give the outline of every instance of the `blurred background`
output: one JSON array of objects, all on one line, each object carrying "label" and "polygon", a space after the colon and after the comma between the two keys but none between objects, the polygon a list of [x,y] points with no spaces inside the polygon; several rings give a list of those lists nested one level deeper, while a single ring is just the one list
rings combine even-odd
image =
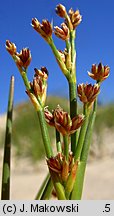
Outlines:
[{"label": "blurred background", "polygon": [[[50,110],[55,108],[58,103],[64,108],[68,107],[68,95],[67,82],[60,70],[51,52],[50,48],[42,38],[35,32],[31,26],[31,21],[35,16],[40,22],[43,19],[47,19],[51,22],[52,20],[54,26],[61,24],[63,20],[56,15],[55,10],[56,5],[60,3],[66,6],[68,11],[71,7],[75,10],[79,9],[82,16],[82,21],[77,30],[76,44],[77,56],[77,83],[88,82],[93,82],[87,74],[87,71],[90,71],[92,64],[101,62],[105,65],[110,65],[110,75],[106,81],[102,83],[101,92],[98,101],[98,111],[94,131],[92,143],[90,151],[89,162],[87,173],[87,183],[85,189],[84,198],[89,199],[114,199],[114,194],[112,188],[114,185],[113,181],[114,175],[112,168],[114,164],[114,91],[114,78],[113,74],[114,66],[114,29],[113,25],[114,15],[114,4],[113,0],[108,1],[104,0],[84,0],[43,0],[39,1],[35,0],[23,1],[5,0],[0,2],[0,138],[0,146],[2,147],[4,143],[5,129],[5,124],[9,86],[11,74],[15,76],[15,85],[13,127],[13,163],[12,163],[14,179],[16,185],[23,181],[19,173],[31,173],[32,179],[37,180],[39,172],[42,173],[41,178],[44,175],[46,167],[45,162],[41,163],[44,158],[44,150],[39,125],[36,114],[31,104],[29,103],[21,77],[13,61],[5,49],[5,42],[7,39],[15,43],[19,52],[24,47],[29,47],[32,54],[32,61],[28,70],[28,74],[29,80],[32,80],[34,68],[41,68],[42,66],[46,66],[49,72],[48,87],[48,95],[46,105],[49,105]],[[27,186],[25,194],[16,187],[12,193],[12,197],[16,199],[24,197],[26,199],[30,197]],[[63,50],[65,45],[63,41],[53,36],[57,48]],[[55,144],[54,137],[54,130],[50,127],[49,130],[52,140],[53,145]],[[93,189],[95,180],[97,181],[99,174],[101,178],[97,185],[97,189],[90,191]],[[0,169],[2,165],[2,150],[0,150],[1,159],[0,164]],[[34,194],[36,188],[33,189],[31,182],[31,193]],[[38,164],[39,164],[38,159],[42,159],[41,160],[40,169]],[[107,180],[109,184],[106,188]],[[44,163],[44,167],[40,170]],[[102,183],[104,180],[104,187]],[[96,193],[100,191],[102,193]],[[42,174],[43,169],[44,173]]]}]

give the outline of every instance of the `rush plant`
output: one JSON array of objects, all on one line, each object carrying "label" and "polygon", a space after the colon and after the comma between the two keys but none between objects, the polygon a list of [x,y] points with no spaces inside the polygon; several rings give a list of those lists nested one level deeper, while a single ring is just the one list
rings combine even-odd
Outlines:
[{"label": "rush plant", "polygon": [[[50,47],[62,72],[67,80],[68,84],[70,113],[69,113],[62,109],[62,104],[57,106],[54,110],[50,111],[46,105],[45,106],[47,87],[48,71],[45,66],[40,69],[34,68],[34,77],[32,81],[28,81],[27,71],[31,61],[31,53],[28,48],[24,48],[18,53],[16,45],[8,40],[6,42],[6,49],[12,57],[17,66],[25,85],[27,95],[28,95],[37,113],[40,124],[43,142],[44,144],[47,165],[49,169],[49,172],[40,189],[35,199],[51,199],[53,193],[58,200],[77,200],[81,199],[85,172],[91,140],[96,114],[97,108],[97,98],[100,91],[100,85],[109,75],[110,68],[106,65],[105,67],[102,63],[97,64],[93,64],[91,70],[88,74],[91,78],[95,80],[95,84],[82,83],[77,85],[76,70],[76,49],[75,47],[76,31],[82,20],[79,10],[74,11],[72,8],[67,12],[65,7],[59,3],[56,8],[56,14],[64,20],[60,27],[57,26],[53,28],[52,24],[47,20],[43,20],[41,24],[36,17],[32,19],[32,27],[46,42]],[[55,128],[56,140],[56,153],[53,152],[53,146],[48,131],[47,124]],[[53,40],[53,33],[65,43],[65,49],[62,51],[58,50]],[[78,96],[83,105],[83,113],[79,114],[79,105],[76,101]]]}]

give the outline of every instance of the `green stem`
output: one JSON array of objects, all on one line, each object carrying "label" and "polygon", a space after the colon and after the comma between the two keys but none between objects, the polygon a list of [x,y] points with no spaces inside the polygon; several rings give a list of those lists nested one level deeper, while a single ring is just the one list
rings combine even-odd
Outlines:
[{"label": "green stem", "polygon": [[48,131],[47,126],[45,119],[44,113],[42,109],[38,110],[37,112],[40,124],[41,131],[44,145],[46,153],[47,158],[49,158],[53,156],[52,147],[51,148],[51,143]]},{"label": "green stem", "polygon": [[[70,106],[70,114],[71,118],[72,118],[76,116],[78,112],[77,107],[77,101],[76,84],[76,57],[75,40],[75,30],[71,30],[70,33],[70,37],[71,53],[71,60],[72,64],[71,71],[71,78],[69,80],[69,90]],[[72,150],[73,154],[75,154],[77,141],[77,132],[75,132],[75,133],[71,135],[71,152]]]},{"label": "green stem", "polygon": [[94,106],[93,111],[90,117],[87,129],[85,136],[85,138],[81,154],[81,158],[79,164],[77,172],[75,184],[71,195],[71,199],[78,200],[80,200],[82,196],[83,187],[85,172],[87,161],[89,150],[90,145],[91,141],[92,134],[95,120],[96,115],[97,101],[97,99],[94,103]]},{"label": "green stem", "polygon": [[41,186],[40,189],[37,194],[35,198],[35,200],[40,200],[48,183],[50,179],[50,174],[48,173]]},{"label": "green stem", "polygon": [[57,152],[62,152],[61,142],[60,138],[60,134],[57,130],[58,129],[54,129],[56,130],[56,143]]},{"label": "green stem", "polygon": [[70,43],[68,39],[66,41],[66,45],[67,53],[69,53],[70,47]]},{"label": "green stem", "polygon": [[86,164],[85,162],[80,161],[78,165],[78,167],[76,175],[76,179],[73,190],[71,194],[71,195],[70,199],[73,200],[80,200],[82,196],[83,185],[84,177],[85,172]]},{"label": "green stem", "polygon": [[75,162],[76,160],[80,161],[80,158],[83,146],[86,132],[88,124],[89,117],[89,113],[86,106],[84,106],[84,110],[85,120],[80,130],[80,132],[77,145],[75,155]]},{"label": "green stem", "polygon": [[54,172],[50,170],[50,175],[51,175],[54,186],[57,196],[58,200],[66,200],[65,191],[63,186],[60,181],[60,179],[57,173],[54,173]]},{"label": "green stem", "polygon": [[71,58],[72,64],[74,62],[75,54],[75,30],[71,30],[70,35],[71,49]]},{"label": "green stem", "polygon": [[2,183],[1,196],[1,200],[9,200],[10,198],[10,166],[11,150],[11,146],[12,130],[12,123],[13,107],[14,91],[14,76],[11,77],[10,86],[9,96],[8,105],[7,114],[6,131],[5,139],[4,152],[3,166],[2,175]]},{"label": "green stem", "polygon": [[68,161],[69,157],[69,148],[68,135],[64,135],[66,136],[63,136],[64,144],[64,156],[66,157],[66,161]]},{"label": "green stem", "polygon": [[76,56],[75,41],[75,30],[71,30],[70,35],[71,50],[71,59],[72,65],[71,74],[74,80],[76,80]]},{"label": "green stem", "polygon": [[97,104],[97,98],[95,102],[94,101],[94,106],[93,111],[91,115],[87,130],[84,143],[81,156],[81,160],[85,162],[87,162],[88,155],[91,142],[92,134],[95,120],[96,116]]},{"label": "green stem", "polygon": [[53,41],[53,39],[51,39],[51,42],[49,44],[55,57],[56,58],[59,65],[62,71],[67,78],[68,80],[69,76],[69,72],[66,67],[66,66],[61,57],[61,56],[58,51]]},{"label": "green stem", "polygon": [[41,186],[39,191],[35,199],[36,200],[49,200],[53,189],[53,184],[51,178],[50,173],[48,173],[44,181]]},{"label": "green stem", "polygon": [[42,195],[41,200],[49,200],[51,196],[53,188],[53,183],[51,177],[50,177],[48,181],[44,191]]},{"label": "green stem", "polygon": [[29,80],[28,79],[27,75],[25,71],[22,71],[21,74],[22,77],[27,90],[30,90],[31,89]]},{"label": "green stem", "polygon": [[[74,82],[69,82],[69,91],[70,105],[70,113],[71,119],[77,115],[77,106],[76,91],[76,83]],[[77,136],[77,132],[75,132],[75,133],[71,135],[71,150],[73,153],[74,154],[75,154],[76,146]]]}]

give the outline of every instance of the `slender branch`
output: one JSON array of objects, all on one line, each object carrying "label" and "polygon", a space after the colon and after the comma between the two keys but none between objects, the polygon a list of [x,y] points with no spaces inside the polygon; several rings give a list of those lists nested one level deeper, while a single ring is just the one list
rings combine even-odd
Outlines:
[{"label": "slender branch", "polygon": [[64,145],[64,156],[66,157],[66,161],[68,161],[69,155],[69,148],[68,135],[64,136],[63,135]]},{"label": "slender branch", "polygon": [[25,71],[22,71],[21,74],[22,77],[25,85],[26,89],[29,90],[31,89],[29,80],[28,79],[27,75]]},{"label": "slender branch", "polygon": [[73,190],[71,195],[71,199],[80,200],[82,196],[83,185],[85,173],[87,161],[89,149],[91,141],[91,140],[93,129],[94,124],[96,115],[97,101],[97,99],[94,103],[94,106],[93,111],[89,119],[89,121],[85,136],[85,140],[84,141],[82,150],[80,158],[80,161],[78,167],[76,179]]},{"label": "slender branch", "polygon": [[[69,82],[69,91],[70,105],[70,113],[71,119],[77,115],[77,106],[76,91],[76,83],[72,82]],[[71,150],[73,153],[74,155],[76,148],[77,134],[77,132],[75,132],[75,133],[71,135]]]},{"label": "slender branch", "polygon": [[[76,84],[76,57],[75,40],[75,30],[71,30],[70,33],[70,37],[71,53],[71,73],[70,71],[71,80],[69,80],[69,90],[70,106],[70,112],[71,118],[75,117],[78,113],[77,106],[77,101]],[[77,137],[77,132],[75,132],[75,133],[71,135],[71,152],[72,150],[73,154],[75,154],[78,136]]]},{"label": "slender branch", "polygon": [[52,150],[51,143],[48,131],[47,126],[45,119],[44,113],[42,109],[38,110],[37,112],[40,124],[41,131],[42,135],[43,143],[44,141],[45,150],[47,158],[49,158],[53,156],[53,151]]},{"label": "slender branch", "polygon": [[35,200],[40,200],[43,193],[48,182],[50,178],[50,174],[48,173],[46,176],[46,177],[43,182],[40,188],[40,189],[37,194],[35,198]]},{"label": "slender branch", "polygon": [[57,130],[58,129],[54,129],[56,130],[56,143],[57,152],[62,152],[61,142],[60,138],[60,134]]},{"label": "slender branch", "polygon": [[72,66],[71,71],[72,77],[75,81],[76,83],[76,55],[75,40],[75,30],[71,30],[70,35],[71,50],[71,58]]},{"label": "slender branch", "polygon": [[78,165],[78,169],[77,170],[75,183],[72,191],[70,199],[73,200],[81,200],[83,187],[84,177],[86,165],[86,163],[82,161],[80,161]]},{"label": "slender branch", "polygon": [[50,174],[48,173],[42,184],[38,193],[36,196],[35,200],[46,200],[50,198],[52,192],[53,186],[53,185]]},{"label": "slender branch", "polygon": [[50,177],[48,181],[44,191],[42,195],[41,200],[49,200],[51,196],[53,188],[53,183],[51,177]]},{"label": "slender branch", "polygon": [[57,196],[58,200],[66,200],[65,191],[63,186],[57,173],[54,173],[54,172],[50,170],[50,174],[52,178],[53,184],[56,191]]},{"label": "slender branch", "polygon": [[69,40],[68,39],[64,42],[66,42],[66,48],[68,53],[69,53],[70,47],[71,46]]},{"label": "slender branch", "polygon": [[58,51],[53,41],[53,39],[51,39],[51,42],[49,44],[56,59],[62,71],[66,77],[68,79],[69,79],[69,75],[70,75],[68,70],[67,70],[66,66],[61,57],[61,56]]},{"label": "slender branch", "polygon": [[80,130],[80,132],[77,145],[75,155],[75,160],[78,160],[79,162],[81,154],[84,142],[86,132],[88,124],[89,117],[89,113],[87,109],[86,104],[84,107],[84,111],[83,112],[85,116],[85,120]]},{"label": "slender branch", "polygon": [[3,166],[2,175],[2,183],[1,196],[1,200],[9,200],[10,198],[10,167],[11,151],[11,146],[12,130],[12,123],[13,107],[14,91],[14,76],[12,76],[11,78],[10,85],[9,96],[8,105],[7,114],[6,131],[5,139],[4,152]]},{"label": "slender branch", "polygon": [[89,151],[89,149],[91,142],[92,134],[95,120],[96,116],[97,106],[97,98],[94,103],[94,106],[93,111],[90,117],[90,119],[87,130],[84,143],[81,156],[81,160],[85,162],[87,162],[88,155]]}]

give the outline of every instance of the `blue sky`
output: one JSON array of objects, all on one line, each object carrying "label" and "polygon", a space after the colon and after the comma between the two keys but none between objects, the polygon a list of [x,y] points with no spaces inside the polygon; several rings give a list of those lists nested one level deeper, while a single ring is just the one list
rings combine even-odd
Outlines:
[{"label": "blue sky", "polygon": [[[57,16],[55,12],[55,8],[58,3],[64,4],[68,10],[72,7],[75,11],[75,9],[79,9],[82,16],[83,16],[83,20],[77,30],[76,46],[77,48],[77,79],[78,83],[87,82],[93,81],[87,76],[87,71],[91,69],[91,65],[94,63],[98,64],[101,60],[104,65],[108,64],[111,68],[111,72],[109,78],[102,84],[101,93],[99,98],[103,103],[110,102],[114,102],[114,77],[113,73],[114,69],[114,23],[113,25],[114,17],[114,4],[113,0],[66,0],[39,0],[23,0],[18,1],[12,0],[5,0],[0,2],[0,113],[6,111],[7,107],[7,102],[10,76],[13,75],[15,76],[15,104],[22,102],[28,99],[25,93],[25,88],[19,73],[13,61],[5,49],[5,43],[6,39],[8,39],[15,43],[19,51],[24,47],[29,47],[31,51],[32,55],[32,62],[29,68],[28,72],[28,76],[31,81],[33,76],[33,72],[35,67],[39,68],[42,66],[46,66],[49,71],[48,90],[48,95],[57,95],[68,96],[67,86],[67,82],[65,78],[61,72],[55,60],[49,47],[46,43],[33,29],[30,24],[33,17],[37,17],[40,21],[45,18],[51,21],[53,18],[54,25],[60,25],[63,20]],[[64,42],[54,36],[55,42],[58,49],[64,49]]]}]

